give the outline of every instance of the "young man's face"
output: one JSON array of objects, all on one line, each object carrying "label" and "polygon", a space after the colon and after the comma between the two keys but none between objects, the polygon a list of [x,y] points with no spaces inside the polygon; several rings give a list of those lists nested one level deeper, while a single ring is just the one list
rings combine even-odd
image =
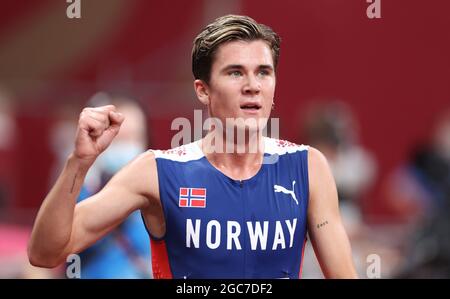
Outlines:
[{"label": "young man's face", "polygon": [[226,43],[220,46],[217,51],[211,69],[210,82],[207,88],[209,103],[209,108],[210,116],[219,118],[224,126],[226,118],[241,118],[245,120],[252,118],[258,120],[263,118],[268,119],[270,115],[274,94],[276,81],[275,76],[274,65],[271,51],[268,45],[261,40],[247,42],[243,41],[234,41]]}]

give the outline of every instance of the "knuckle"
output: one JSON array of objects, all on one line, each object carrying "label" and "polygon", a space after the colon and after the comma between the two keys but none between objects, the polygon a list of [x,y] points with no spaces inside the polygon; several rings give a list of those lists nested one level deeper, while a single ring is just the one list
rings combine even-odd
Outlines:
[{"label": "knuckle", "polygon": [[105,108],[97,108],[99,109],[95,111],[96,115],[97,115],[103,119],[106,118],[109,112],[110,111],[103,109]]},{"label": "knuckle", "polygon": [[81,114],[79,118],[79,119],[78,123],[80,124],[84,124],[86,121],[86,116],[85,114]]},{"label": "knuckle", "polygon": [[102,108],[102,112],[106,114],[107,115],[108,115],[110,111],[116,111],[116,107],[113,105],[107,105],[102,107],[100,108]]}]

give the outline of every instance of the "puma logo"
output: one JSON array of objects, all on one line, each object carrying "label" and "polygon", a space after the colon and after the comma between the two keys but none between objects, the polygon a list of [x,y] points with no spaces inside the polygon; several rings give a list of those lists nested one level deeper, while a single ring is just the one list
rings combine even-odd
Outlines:
[{"label": "puma logo", "polygon": [[282,186],[278,185],[274,185],[274,192],[281,192],[285,194],[290,194],[292,198],[293,198],[297,205],[299,204],[294,191],[294,186],[296,182],[295,179],[292,183],[292,190],[288,190]]}]

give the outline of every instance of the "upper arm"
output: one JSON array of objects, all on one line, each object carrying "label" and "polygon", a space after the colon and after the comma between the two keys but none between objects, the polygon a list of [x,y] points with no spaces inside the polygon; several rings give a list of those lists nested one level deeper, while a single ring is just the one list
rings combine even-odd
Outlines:
[{"label": "upper arm", "polygon": [[334,179],[326,159],[323,154],[310,146],[308,153],[308,163],[309,185],[310,194],[308,210],[308,231],[315,253],[325,277],[330,278],[347,278],[356,277],[356,272],[353,264],[350,244],[340,216],[336,186]]},{"label": "upper arm", "polygon": [[78,203],[75,208],[71,236],[65,254],[80,252],[105,235],[122,222],[133,212],[139,209],[144,209],[151,205],[151,200],[157,199],[157,177],[156,166],[154,155],[150,152],[146,152],[135,159],[118,172],[104,187],[100,192]]}]

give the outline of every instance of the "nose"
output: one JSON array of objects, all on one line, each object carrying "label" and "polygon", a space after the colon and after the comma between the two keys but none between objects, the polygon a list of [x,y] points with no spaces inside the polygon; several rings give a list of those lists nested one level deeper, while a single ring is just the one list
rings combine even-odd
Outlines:
[{"label": "nose", "polygon": [[244,95],[245,94],[257,94],[260,92],[261,88],[261,83],[255,75],[250,75],[246,77],[248,78],[247,79],[243,88]]}]

